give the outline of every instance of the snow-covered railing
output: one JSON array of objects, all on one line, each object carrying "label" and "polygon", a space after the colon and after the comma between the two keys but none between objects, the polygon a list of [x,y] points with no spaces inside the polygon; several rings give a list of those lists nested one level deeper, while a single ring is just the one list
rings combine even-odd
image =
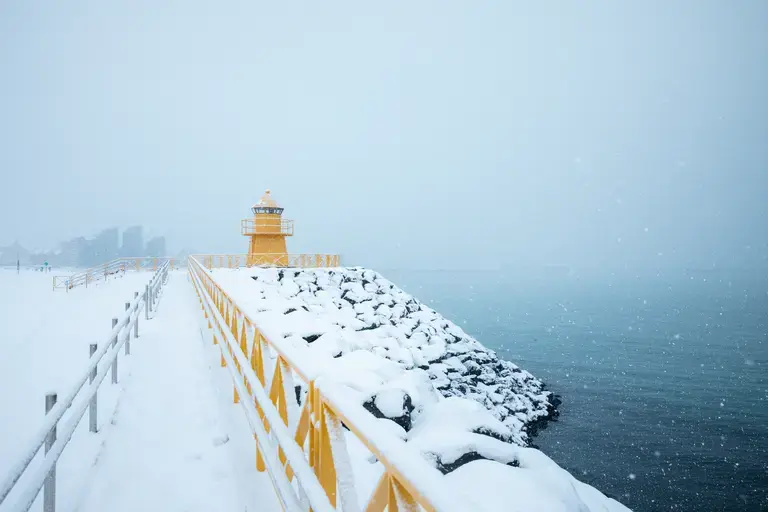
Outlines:
[{"label": "snow-covered railing", "polygon": [[174,267],[174,262],[173,258],[163,257],[122,257],[105,263],[67,276],[53,276],[53,289],[64,289],[68,290],[78,286],[86,286],[100,280],[106,280],[111,276],[118,275],[127,271],[151,271],[155,272],[166,263],[169,263],[171,271]]},{"label": "snow-covered railing", "polygon": [[340,263],[340,256],[333,254],[282,254],[267,253],[263,254],[204,254],[191,256],[208,269],[251,267],[255,266],[270,267],[311,268],[323,268],[338,267]]},{"label": "snow-covered railing", "polygon": [[[377,512],[402,510],[455,511],[473,510],[473,506],[451,490],[444,475],[390,431],[382,428],[377,419],[349,394],[349,390],[326,375],[297,347],[267,339],[248,315],[244,313],[197,258],[190,257],[188,264],[191,279],[198,294],[208,329],[212,330],[211,340],[221,351],[221,366],[228,368],[234,383],[234,402],[242,405],[256,439],[256,465],[258,471],[268,471],[285,510],[332,510]],[[353,434],[383,466],[383,473],[362,507],[358,502],[358,490],[348,451],[346,429]],[[309,391],[299,411],[296,398],[295,377],[303,381]]]},{"label": "snow-covered railing", "polygon": [[[43,507],[44,512],[54,512],[56,500],[56,465],[58,460],[87,410],[89,411],[89,431],[97,432],[98,402],[98,389],[111,368],[111,380],[114,385],[118,382],[119,350],[125,345],[125,355],[130,355],[130,337],[138,338],[139,332],[139,318],[144,308],[144,318],[148,320],[158,301],[163,284],[167,281],[170,262],[166,260],[157,270],[142,294],[136,292],[132,301],[125,304],[125,310],[121,316],[112,319],[112,330],[100,347],[96,344],[90,344],[90,361],[87,369],[59,401],[57,393],[48,393],[45,398],[46,415],[42,425],[35,434],[31,443],[23,452],[23,456],[14,464],[9,473],[0,484],[0,507],[14,490],[16,499],[11,510],[15,512],[26,512],[33,505],[42,487],[44,496]],[[30,469],[30,465],[43,445],[45,445],[45,456],[37,467]],[[71,413],[62,429],[57,428],[64,415],[71,408]],[[17,482],[26,475],[26,479],[22,488],[16,489]]]}]

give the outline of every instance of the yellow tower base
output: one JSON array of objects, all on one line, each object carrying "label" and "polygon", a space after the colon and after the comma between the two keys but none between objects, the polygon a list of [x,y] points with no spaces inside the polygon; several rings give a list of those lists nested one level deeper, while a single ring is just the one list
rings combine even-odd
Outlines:
[{"label": "yellow tower base", "polygon": [[288,266],[287,246],[285,237],[280,235],[272,236],[263,235],[261,236],[251,236],[247,261],[247,266],[269,265]]}]

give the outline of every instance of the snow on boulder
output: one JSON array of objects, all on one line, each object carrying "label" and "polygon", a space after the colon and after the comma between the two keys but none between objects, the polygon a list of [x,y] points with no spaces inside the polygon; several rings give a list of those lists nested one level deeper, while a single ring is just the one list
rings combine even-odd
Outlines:
[{"label": "snow on boulder", "polygon": [[370,397],[372,390],[381,388],[385,383],[398,377],[403,371],[401,367],[393,362],[368,351],[362,350],[356,350],[327,362],[324,372],[336,382],[344,384],[361,393],[360,398],[361,403]]},{"label": "snow on boulder", "polygon": [[[454,489],[473,503],[473,512],[526,512],[535,511],[560,512],[629,512],[628,508],[591,487],[578,481],[566,472],[556,473],[532,467],[502,465],[485,460],[477,460],[464,465],[446,477]],[[536,450],[518,447],[520,451],[535,451],[546,457]]]},{"label": "snow on boulder", "polygon": [[407,432],[411,429],[414,421],[418,419],[425,409],[438,403],[441,398],[432,385],[425,371],[418,369],[408,371],[403,370],[399,375],[386,381],[370,391],[362,405],[377,418],[386,418],[398,424]]},{"label": "snow on boulder", "polygon": [[469,432],[488,436],[508,443],[513,441],[514,433],[508,426],[498,420],[480,404],[474,401],[455,397],[446,398],[435,404],[415,422],[414,428],[409,437],[412,441],[426,432],[435,432],[439,430],[457,432]]},{"label": "snow on boulder", "polygon": [[411,414],[414,408],[411,397],[403,391],[398,389],[385,389],[375,395],[369,400],[363,403],[363,406],[378,418],[385,418],[390,420],[401,426],[407,432],[411,427]]}]

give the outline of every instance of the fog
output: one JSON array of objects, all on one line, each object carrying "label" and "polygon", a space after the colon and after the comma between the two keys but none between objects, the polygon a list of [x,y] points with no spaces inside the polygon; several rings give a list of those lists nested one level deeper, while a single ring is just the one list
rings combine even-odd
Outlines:
[{"label": "fog", "polygon": [[390,268],[509,268],[556,264],[593,269],[643,269],[697,267],[768,267],[768,3],[759,0],[728,2],[704,0],[587,3],[411,1],[380,2],[97,2],[3,2],[0,10],[0,246],[17,240],[28,246],[50,248],[68,237],[91,234],[110,226],[144,225],[150,233],[167,235],[171,253],[184,247],[207,252],[245,252],[248,243],[239,233],[239,222],[268,187],[296,224],[296,236],[288,243],[292,252],[340,252],[347,263]]}]

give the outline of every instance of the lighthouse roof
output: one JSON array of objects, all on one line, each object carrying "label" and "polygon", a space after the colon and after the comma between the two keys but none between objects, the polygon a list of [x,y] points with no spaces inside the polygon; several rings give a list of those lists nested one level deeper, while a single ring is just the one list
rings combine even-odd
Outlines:
[{"label": "lighthouse roof", "polygon": [[277,203],[271,196],[271,190],[266,190],[264,194],[261,198],[259,202],[253,205],[254,208],[263,207],[280,207]]},{"label": "lighthouse roof", "polygon": [[278,205],[276,201],[270,196],[270,190],[266,190],[265,194],[261,197],[260,201],[252,206],[251,210],[254,215],[260,214],[281,215],[284,209]]}]

